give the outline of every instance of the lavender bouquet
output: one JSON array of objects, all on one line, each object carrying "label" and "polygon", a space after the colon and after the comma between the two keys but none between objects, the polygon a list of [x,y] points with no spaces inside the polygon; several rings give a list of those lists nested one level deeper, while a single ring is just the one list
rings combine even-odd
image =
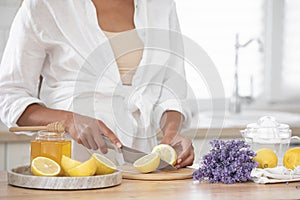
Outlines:
[{"label": "lavender bouquet", "polygon": [[231,184],[239,182],[245,182],[250,180],[250,174],[253,168],[257,167],[257,163],[253,161],[253,157],[255,156],[255,152],[251,150],[249,145],[242,140],[232,140],[226,141],[215,139],[210,142],[211,146],[211,149],[209,153],[203,156],[203,160],[198,170],[193,173],[193,177],[194,181],[200,181],[207,180],[211,183],[215,183],[222,182],[227,184]]}]

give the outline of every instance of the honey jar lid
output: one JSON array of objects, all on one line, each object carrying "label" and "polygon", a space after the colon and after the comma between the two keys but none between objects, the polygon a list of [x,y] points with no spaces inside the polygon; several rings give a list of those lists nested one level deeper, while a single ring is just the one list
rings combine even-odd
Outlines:
[{"label": "honey jar lid", "polygon": [[42,131],[38,131],[36,138],[36,140],[64,140],[66,139],[65,136],[64,132],[56,132]]}]

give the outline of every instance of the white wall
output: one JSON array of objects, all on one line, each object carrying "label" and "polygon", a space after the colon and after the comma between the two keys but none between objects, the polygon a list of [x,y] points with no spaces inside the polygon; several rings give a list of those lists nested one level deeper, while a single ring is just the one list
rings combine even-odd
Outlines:
[{"label": "white wall", "polygon": [[[0,59],[1,61],[2,56],[9,34],[10,26],[18,9],[20,5],[21,0],[0,0]],[[2,124],[0,120],[0,131],[6,131],[7,129],[7,127]]]},{"label": "white wall", "polygon": [[0,0],[0,58],[2,58],[3,51],[6,44],[6,43],[9,33],[10,26],[12,22],[16,12],[20,4],[20,0]]}]

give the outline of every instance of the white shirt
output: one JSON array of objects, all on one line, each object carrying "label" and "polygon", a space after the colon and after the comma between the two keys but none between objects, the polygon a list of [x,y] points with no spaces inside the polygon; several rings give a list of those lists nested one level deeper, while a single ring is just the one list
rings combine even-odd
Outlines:
[{"label": "white shirt", "polygon": [[[177,110],[185,115],[185,125],[189,125],[191,112],[185,102],[187,94],[183,61],[168,52],[174,49],[179,52],[183,49],[179,38],[173,37],[169,30],[179,31],[175,5],[174,0],[135,0],[134,25],[145,46],[142,60],[132,80],[132,86],[123,86],[113,52],[106,36],[99,27],[96,14],[96,10],[91,0],[66,1],[62,0],[25,0],[15,17],[1,64],[0,83],[0,100],[1,120],[8,126],[16,126],[16,122],[28,105],[35,103],[42,104],[50,108],[68,110],[102,120],[120,139],[123,144],[149,152],[156,143],[156,133],[159,127],[159,122],[164,110]],[[38,81],[41,74],[44,79],[42,85],[40,96],[37,97]],[[138,116],[132,116],[138,111]]]}]

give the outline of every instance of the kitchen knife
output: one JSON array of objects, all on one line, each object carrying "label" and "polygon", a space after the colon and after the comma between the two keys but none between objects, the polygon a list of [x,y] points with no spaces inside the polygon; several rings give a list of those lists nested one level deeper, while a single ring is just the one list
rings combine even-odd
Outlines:
[{"label": "kitchen knife", "polygon": [[[133,164],[131,163],[133,163],[138,159],[146,155],[148,155],[147,154],[143,152],[123,145],[122,144],[121,151],[123,155],[124,156],[122,156],[125,162]],[[176,168],[165,161],[161,159],[160,158],[160,163],[157,169],[162,170],[175,170],[178,168]],[[106,142],[107,146],[108,149],[112,149],[116,151],[118,151],[115,146],[112,143],[107,137],[104,137],[104,141]],[[120,157],[119,155],[118,157]]]},{"label": "kitchen knife", "polygon": [[[140,151],[133,149],[123,145],[121,148],[121,150],[123,154],[124,160],[129,163],[133,163],[138,159],[148,154],[145,153]],[[176,168],[165,161],[161,159],[160,158],[160,163],[157,169],[162,170],[175,170],[178,168]]]},{"label": "kitchen knife", "polygon": [[[122,150],[118,148],[113,146],[113,145],[106,147],[110,150],[112,150],[114,156],[115,162],[116,160],[117,165],[124,165],[125,163],[122,151],[120,151]],[[97,152],[97,151],[86,148],[85,148],[88,153],[92,156],[95,153],[99,153],[104,154],[101,152]],[[108,154],[110,154],[109,151]],[[104,156],[107,157],[107,155]],[[108,156],[109,158],[109,155]]]}]

